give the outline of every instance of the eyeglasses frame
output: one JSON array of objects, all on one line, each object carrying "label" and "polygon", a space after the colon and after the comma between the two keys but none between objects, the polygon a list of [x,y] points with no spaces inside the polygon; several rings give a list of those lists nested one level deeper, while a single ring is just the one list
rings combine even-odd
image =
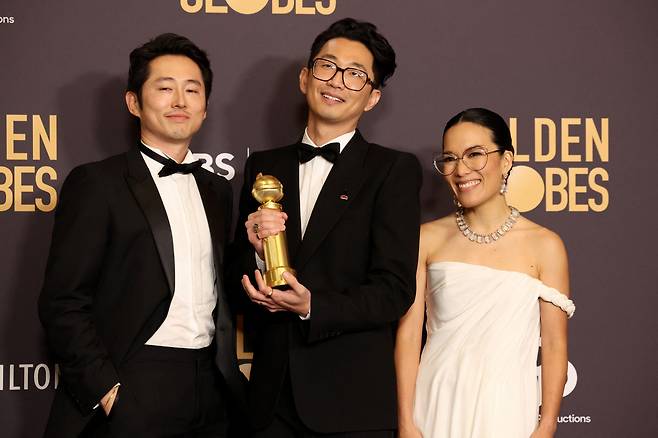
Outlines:
[{"label": "eyeglasses frame", "polygon": [[[433,166],[437,172],[443,176],[448,176],[454,173],[458,165],[458,161],[462,161],[467,168],[473,171],[478,171],[483,169],[487,165],[488,161],[488,156],[493,153],[498,152],[504,152],[504,149],[497,149],[490,151],[487,150],[485,146],[479,145],[475,145],[470,147],[463,153],[460,158],[453,154],[449,154],[455,157],[455,164],[454,168],[451,172],[447,173],[441,172],[436,164],[438,157],[433,158]],[[467,165],[464,160],[464,156],[471,150],[476,148],[480,148],[484,150],[487,158],[485,161],[483,166],[478,169],[474,169]],[[443,157],[444,153],[440,156]]]},{"label": "eyeglasses frame", "polygon": [[[366,85],[370,84],[374,88],[376,88],[373,80],[371,80],[367,72],[363,70],[357,68],[351,67],[342,68],[337,65],[334,61],[319,57],[312,60],[310,68],[313,77],[318,80],[325,82],[329,82],[335,77],[338,72],[340,72],[343,85],[349,90],[358,92],[364,89]],[[366,76],[366,81],[363,86],[359,89],[354,89],[347,86],[345,82],[345,77],[344,72],[347,70],[355,70],[364,73]],[[334,73],[330,78],[326,79],[321,79],[316,76],[314,72],[314,67],[317,60],[321,60],[335,65],[336,69]]]}]

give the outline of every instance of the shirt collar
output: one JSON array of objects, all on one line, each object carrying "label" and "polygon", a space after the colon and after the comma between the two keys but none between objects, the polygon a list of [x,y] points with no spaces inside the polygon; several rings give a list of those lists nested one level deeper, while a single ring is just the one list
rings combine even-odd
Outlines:
[{"label": "shirt collar", "polygon": [[351,139],[352,139],[356,132],[355,130],[349,132],[341,135],[331,140],[320,146],[316,145],[313,141],[308,134],[308,128],[305,128],[304,134],[302,139],[302,143],[315,147],[321,147],[329,143],[338,142],[340,146],[340,152],[342,153],[343,150],[347,145]]}]

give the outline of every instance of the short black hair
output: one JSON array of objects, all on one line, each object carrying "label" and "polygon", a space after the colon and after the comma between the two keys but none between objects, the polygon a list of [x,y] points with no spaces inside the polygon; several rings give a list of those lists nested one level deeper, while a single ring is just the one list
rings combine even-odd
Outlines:
[{"label": "short black hair", "polygon": [[210,66],[210,62],[205,51],[202,50],[186,37],[172,33],[164,33],[152,39],[141,46],[133,50],[130,54],[130,63],[127,86],[127,91],[135,92],[141,104],[141,90],[149,75],[149,65],[151,61],[160,56],[167,55],[180,55],[188,57],[197,64],[201,71],[205,89],[206,104],[208,101],[212,87],[213,74]]},{"label": "short black hair", "polygon": [[307,64],[308,68],[312,67],[313,61],[321,49],[329,40],[337,38],[345,38],[351,40],[360,42],[366,46],[373,56],[374,83],[375,88],[385,87],[386,82],[393,74],[396,68],[395,52],[385,37],[377,32],[377,28],[374,24],[367,22],[361,22],[351,18],[345,18],[331,24],[328,28],[317,36],[312,44],[309,58]]}]

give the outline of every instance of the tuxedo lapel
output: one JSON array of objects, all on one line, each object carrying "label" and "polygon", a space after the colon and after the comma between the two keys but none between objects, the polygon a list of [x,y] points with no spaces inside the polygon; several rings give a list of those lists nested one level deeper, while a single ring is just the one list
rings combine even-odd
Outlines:
[{"label": "tuxedo lapel", "polygon": [[201,197],[210,231],[212,241],[215,269],[218,275],[222,272],[224,248],[225,244],[226,224],[226,212],[221,210],[225,204],[221,194],[215,191],[210,179],[207,171],[200,169],[193,173]]},{"label": "tuxedo lapel", "polygon": [[170,226],[164,206],[156,186],[140,153],[136,147],[126,153],[128,166],[127,183],[132,193],[144,214],[150,226],[171,294],[174,292],[175,278],[173,240]]},{"label": "tuxedo lapel", "polygon": [[296,270],[301,270],[305,264],[314,253],[344,212],[354,200],[362,186],[365,177],[363,169],[364,160],[368,150],[368,144],[357,131],[352,139],[340,155],[331,170],[319,194],[307,226],[299,251],[294,259],[293,266]]}]

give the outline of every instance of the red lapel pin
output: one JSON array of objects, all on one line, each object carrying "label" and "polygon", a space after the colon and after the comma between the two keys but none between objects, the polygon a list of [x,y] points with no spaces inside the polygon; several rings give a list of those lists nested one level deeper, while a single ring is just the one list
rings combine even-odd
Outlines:
[{"label": "red lapel pin", "polygon": [[342,194],[341,196],[340,194],[340,199],[344,201],[347,201],[349,198],[347,194]]}]

